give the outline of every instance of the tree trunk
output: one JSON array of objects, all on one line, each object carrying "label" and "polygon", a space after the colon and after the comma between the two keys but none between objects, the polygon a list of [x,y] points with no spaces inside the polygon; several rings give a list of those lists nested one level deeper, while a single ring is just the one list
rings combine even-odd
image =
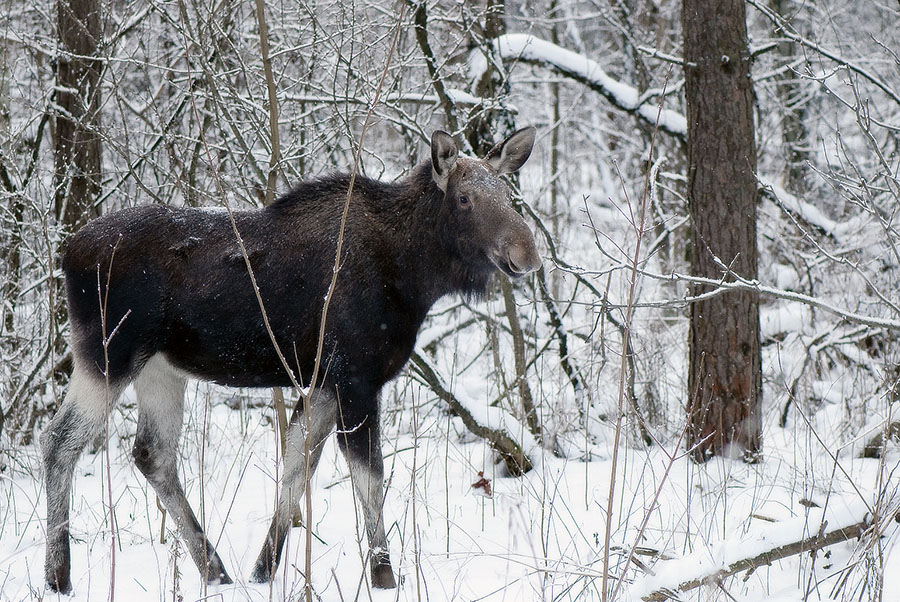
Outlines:
[{"label": "tree trunk", "polygon": [[[750,62],[743,0],[683,0],[682,8],[688,125],[689,205],[693,223],[691,253],[692,274],[731,281],[733,273],[748,279],[757,279],[756,216],[757,190],[753,111],[754,97],[749,73]],[[691,309],[689,343],[689,417],[688,444],[696,461],[704,461],[714,455],[742,453],[745,459],[753,460],[761,450],[761,371],[758,294],[744,290],[693,303]],[[702,294],[708,289],[698,286],[693,293]]]},{"label": "tree trunk", "polygon": [[507,32],[505,20],[505,0],[486,0],[483,18],[482,39],[477,41],[483,45],[483,52],[493,55],[495,59],[482,75],[479,81],[474,82],[474,93],[481,98],[493,98],[499,105],[494,110],[476,106],[471,109],[465,129],[465,135],[475,155],[481,158],[491,149],[496,141],[510,134],[516,129],[514,116],[506,107],[509,93],[509,83],[506,71],[502,73],[495,67],[502,67],[503,63],[492,45],[494,40]]},{"label": "tree trunk", "polygon": [[[785,185],[794,195],[801,195],[807,192],[806,180],[807,164],[810,159],[809,132],[806,124],[809,100],[805,97],[801,77],[792,70],[786,70],[776,79],[776,90],[781,101],[783,114],[781,122],[782,138],[786,160],[785,171]],[[771,8],[785,19],[790,18],[796,28],[802,20],[805,2],[797,4],[792,0],[771,0]],[[782,62],[789,63],[799,55],[797,44],[789,39],[779,43],[778,49]]]},{"label": "tree trunk", "polygon": [[56,132],[54,196],[56,219],[70,231],[76,230],[99,213],[94,204],[100,190],[101,176],[100,100],[99,82],[102,65],[97,55],[101,32],[99,0],[57,0],[57,22],[59,41],[59,55],[57,59],[56,118]]}]

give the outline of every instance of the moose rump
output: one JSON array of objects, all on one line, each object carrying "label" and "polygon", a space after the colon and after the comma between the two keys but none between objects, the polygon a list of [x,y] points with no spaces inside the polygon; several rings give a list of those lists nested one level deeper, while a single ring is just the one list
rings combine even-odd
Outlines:
[{"label": "moose rump", "polygon": [[[177,474],[177,452],[181,430],[186,378],[194,377],[235,387],[291,386],[285,361],[301,384],[312,380],[324,300],[331,282],[341,219],[350,183],[349,175],[339,174],[305,182],[266,208],[232,213],[244,247],[240,247],[227,211],[149,206],[123,210],[93,221],[68,240],[64,263],[75,369],[63,404],[41,438],[47,493],[46,581],[53,591],[70,592],[69,499],[74,466],[85,444],[97,435],[121,392],[133,382],[138,404],[138,423],[133,452],[135,462],[176,522],[192,558],[208,582],[231,583],[231,578],[188,504]],[[309,401],[310,421],[302,417],[303,402],[295,406],[287,432],[287,449],[277,508],[252,574],[253,581],[268,582],[276,570],[293,511],[307,483],[306,466],[314,471],[324,440],[337,427],[339,445],[350,466],[354,492],[363,509],[373,586],[395,587],[383,519],[383,462],[379,437],[378,395],[381,387],[398,373],[411,354],[419,328],[433,302],[450,293],[479,294],[497,269],[515,278],[541,265],[530,230],[509,204],[509,188],[499,174],[517,170],[531,154],[534,128],[516,131],[481,160],[459,156],[454,139],[440,131],[432,136],[431,159],[415,167],[409,176],[392,184],[356,177],[345,225],[340,269],[325,326],[321,369]],[[260,307],[247,264],[252,268],[264,310]]]}]

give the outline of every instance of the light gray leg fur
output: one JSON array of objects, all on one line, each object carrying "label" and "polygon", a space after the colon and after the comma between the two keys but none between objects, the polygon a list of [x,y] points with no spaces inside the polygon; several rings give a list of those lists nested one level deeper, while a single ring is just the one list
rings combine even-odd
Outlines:
[{"label": "light gray leg fur", "polygon": [[185,496],[177,471],[177,461],[183,417],[185,377],[177,371],[159,354],[151,358],[134,382],[139,411],[138,425],[133,451],[134,461],[177,524],[190,554],[201,574],[208,583],[232,583],[220,558],[204,533]]},{"label": "light gray leg fur", "polygon": [[126,383],[112,384],[108,387],[99,371],[87,368],[76,358],[73,373],[62,405],[40,438],[42,454],[44,464],[47,502],[47,535],[45,565],[45,579],[50,589],[62,593],[71,593],[69,525],[70,497],[74,468],[86,444],[98,435],[107,419],[109,409],[113,407]]},{"label": "light gray leg fur", "polygon": [[355,495],[363,510],[365,526],[371,555],[370,562],[372,585],[377,588],[390,589],[397,587],[391,566],[383,516],[384,494],[384,471],[377,414],[371,416],[361,425],[349,425],[340,431],[337,436],[349,466]]},{"label": "light gray leg fur", "polygon": [[[260,583],[271,581],[279,564],[284,542],[292,522],[292,517],[299,501],[304,494],[307,483],[314,473],[322,452],[323,444],[335,426],[337,404],[333,392],[327,389],[321,389],[315,393],[310,401],[310,428],[307,436],[307,421],[303,411],[303,399],[299,401],[292,415],[286,437],[286,449],[277,505],[266,539],[255,564],[251,580]],[[310,452],[309,473],[307,477],[305,447],[308,439]]]}]

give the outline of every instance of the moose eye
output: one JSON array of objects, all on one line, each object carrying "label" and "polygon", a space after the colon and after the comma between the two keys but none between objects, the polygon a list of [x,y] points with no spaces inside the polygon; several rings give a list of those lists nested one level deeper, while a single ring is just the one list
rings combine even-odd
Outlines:
[{"label": "moose eye", "polygon": [[460,206],[467,206],[470,202],[469,198],[465,195],[460,195],[458,198],[458,202]]}]

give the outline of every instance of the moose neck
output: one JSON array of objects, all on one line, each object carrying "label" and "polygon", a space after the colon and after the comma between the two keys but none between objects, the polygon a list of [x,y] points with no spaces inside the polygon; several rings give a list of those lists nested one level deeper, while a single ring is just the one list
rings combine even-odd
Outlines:
[{"label": "moose neck", "polygon": [[426,313],[436,301],[445,296],[455,294],[476,297],[484,295],[492,271],[466,264],[446,242],[447,235],[441,222],[441,207],[444,201],[444,192],[439,189],[433,180],[431,162],[427,161],[416,166],[408,177],[396,184],[403,190],[396,198],[396,205],[391,211],[394,217],[403,220],[397,231],[409,233],[406,237],[401,236],[403,248],[399,256],[399,265],[406,270],[408,293],[415,296],[418,304]]}]

